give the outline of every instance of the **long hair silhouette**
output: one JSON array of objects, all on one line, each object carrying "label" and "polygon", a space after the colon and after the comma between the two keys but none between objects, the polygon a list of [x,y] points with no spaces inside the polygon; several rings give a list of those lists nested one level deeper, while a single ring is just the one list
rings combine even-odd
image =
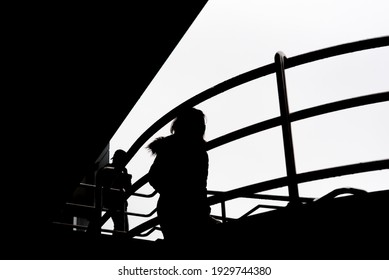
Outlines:
[{"label": "long hair silhouette", "polygon": [[170,136],[157,138],[147,147],[156,157],[149,171],[149,182],[160,194],[157,206],[157,210],[164,239],[168,241],[182,241],[189,238],[199,240],[204,236],[210,217],[210,208],[207,202],[207,183],[209,159],[206,150],[204,136],[206,126],[204,113],[197,109],[191,108],[180,113],[172,123]]}]

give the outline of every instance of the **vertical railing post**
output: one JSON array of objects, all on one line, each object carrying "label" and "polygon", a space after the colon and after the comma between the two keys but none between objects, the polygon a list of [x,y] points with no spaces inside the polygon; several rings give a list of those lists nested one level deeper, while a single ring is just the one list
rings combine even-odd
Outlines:
[{"label": "vertical railing post", "polygon": [[102,228],[101,221],[103,200],[102,195],[102,186],[98,184],[96,184],[95,191],[95,205],[93,221],[92,220],[93,225],[91,229],[93,234],[97,235],[97,236],[101,234],[101,226]]},{"label": "vertical railing post", "polygon": [[275,60],[277,83],[279,99],[280,111],[282,126],[283,141],[285,158],[287,175],[288,179],[288,184],[289,196],[291,205],[299,204],[299,197],[297,181],[295,160],[292,135],[287,92],[285,74],[285,55],[281,52],[277,52],[275,56]]},{"label": "vertical railing post", "polygon": [[222,201],[221,204],[222,220],[223,224],[224,223],[227,221],[226,216],[226,208],[225,201]]}]

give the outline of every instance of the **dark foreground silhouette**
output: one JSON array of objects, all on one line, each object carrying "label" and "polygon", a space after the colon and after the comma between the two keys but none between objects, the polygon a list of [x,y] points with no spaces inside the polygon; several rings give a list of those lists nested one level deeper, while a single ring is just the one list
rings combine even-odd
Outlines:
[{"label": "dark foreground silhouette", "polygon": [[[209,161],[203,137],[205,132],[205,117],[202,111],[192,108],[180,113],[174,121],[171,128],[172,136],[158,138],[147,147],[157,156],[149,171],[149,182],[160,194],[157,206],[157,212],[164,238],[167,243],[173,243],[188,246],[188,245],[198,243],[205,239],[209,234],[216,221],[210,217],[210,207],[207,201],[207,188],[208,167]],[[187,242],[189,238],[192,242]]]},{"label": "dark foreground silhouette", "polygon": [[[127,173],[126,164],[126,152],[122,150],[116,150],[112,159],[112,163],[107,164],[97,172],[96,183],[97,188],[102,190],[102,201],[98,201],[103,207],[107,208],[111,215],[114,225],[115,234],[128,232],[129,228],[128,218],[125,212],[128,205],[125,192],[131,185],[131,175]],[[98,218],[96,221],[92,220],[89,227],[89,231],[92,232],[97,229],[94,228],[99,226],[100,220]]]}]

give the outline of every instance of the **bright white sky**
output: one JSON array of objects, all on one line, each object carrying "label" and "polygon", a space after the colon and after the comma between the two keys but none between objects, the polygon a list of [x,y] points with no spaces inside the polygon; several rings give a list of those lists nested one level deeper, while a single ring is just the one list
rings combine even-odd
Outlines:
[{"label": "bright white sky", "polygon": [[[297,0],[275,0],[269,1],[247,0],[210,0],[183,38],[110,142],[111,154],[117,149],[128,150],[134,141],[151,125],[163,115],[191,97],[225,80],[247,71],[273,62],[275,53],[282,50],[289,57],[315,50],[344,43],[388,35],[389,23],[387,16],[389,5],[388,0]],[[297,172],[301,172],[341,165],[389,158],[389,102],[377,104],[325,115],[293,124],[293,132]],[[388,68],[389,62],[389,48],[385,47],[325,60],[287,70],[286,74],[290,108],[292,112],[301,109],[361,95],[389,90]],[[254,183],[285,176],[281,129],[276,128],[237,141],[209,152],[210,162],[208,190],[228,190]],[[198,106],[208,117],[206,140],[211,140],[233,130],[279,115],[275,75],[271,75],[226,92]],[[326,180],[300,185],[300,196],[319,197],[336,188],[345,187],[361,188],[371,191],[388,188],[389,174],[388,170]],[[128,166],[134,182],[146,173],[155,158],[143,147]],[[252,202],[240,199],[227,204],[227,214],[239,217],[260,201]],[[128,211],[148,213],[155,207],[156,197],[148,201],[141,198],[130,198]],[[160,136],[169,136],[169,126],[155,135]],[[287,195],[287,188],[272,193]],[[129,222],[134,226],[143,220],[134,219]],[[153,190],[147,187],[140,192],[149,193]],[[219,207],[213,207],[213,213],[220,213]],[[160,237],[157,232],[151,238]]]}]

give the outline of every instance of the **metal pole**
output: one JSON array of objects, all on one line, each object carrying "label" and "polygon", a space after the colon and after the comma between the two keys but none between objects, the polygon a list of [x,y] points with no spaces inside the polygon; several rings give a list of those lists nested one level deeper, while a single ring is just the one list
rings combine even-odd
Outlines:
[{"label": "metal pole", "polygon": [[222,218],[222,222],[225,223],[227,221],[226,216],[226,208],[225,201],[222,201],[221,204]]},{"label": "metal pole", "polygon": [[285,55],[281,52],[277,52],[275,56],[275,61],[277,82],[279,99],[280,111],[282,123],[282,127],[284,150],[286,166],[288,181],[288,185],[290,201],[291,205],[299,204],[299,197],[297,181],[295,159],[294,154],[293,143],[289,110],[287,94],[286,82],[285,75]]},{"label": "metal pole", "polygon": [[101,221],[103,200],[102,193],[102,186],[97,184],[95,190],[95,206],[93,225],[94,224],[93,230],[92,228],[94,234],[98,236],[99,235],[101,234]]}]

